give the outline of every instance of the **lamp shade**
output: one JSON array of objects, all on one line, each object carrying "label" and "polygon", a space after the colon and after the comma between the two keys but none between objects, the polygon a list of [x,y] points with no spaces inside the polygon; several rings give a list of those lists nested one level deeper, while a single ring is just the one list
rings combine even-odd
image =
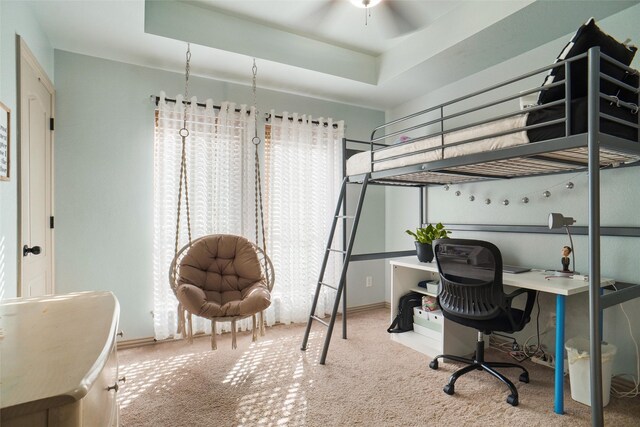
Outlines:
[{"label": "lamp shade", "polygon": [[576,221],[571,217],[566,217],[559,213],[549,213],[548,224],[549,229],[559,228],[568,226],[573,225]]}]

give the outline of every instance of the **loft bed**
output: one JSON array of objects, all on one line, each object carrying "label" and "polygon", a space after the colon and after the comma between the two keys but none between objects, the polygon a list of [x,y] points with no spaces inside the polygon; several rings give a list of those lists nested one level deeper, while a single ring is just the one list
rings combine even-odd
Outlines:
[{"label": "loft bed", "polygon": [[[352,182],[361,180],[361,175],[369,173],[371,182],[390,184],[447,184],[492,179],[499,179],[567,172],[587,168],[589,163],[588,141],[591,135],[599,140],[599,167],[613,167],[640,161],[637,72],[605,54],[597,54],[594,49],[592,53],[624,71],[626,76],[637,76],[619,80],[600,72],[600,78],[617,88],[611,93],[604,93],[595,87],[598,79],[594,79],[588,96],[571,98],[571,75],[564,80],[504,97],[449,115],[444,115],[445,108],[527,79],[553,67],[563,66],[567,68],[588,57],[588,53],[531,72],[491,87],[393,121],[378,127],[372,133],[369,151],[363,151],[346,160],[346,174]],[[505,113],[446,130],[438,130],[422,136],[405,137],[412,132],[434,126],[444,129],[448,120],[463,117],[541,91],[547,91],[566,85],[562,98],[547,103]],[[439,117],[404,128],[393,130],[403,123],[433,112],[439,112]],[[400,136],[405,140],[396,143],[387,142]]]},{"label": "loft bed", "polygon": [[[620,43],[600,30],[592,18],[580,28],[553,64],[379,126],[371,134],[370,149],[347,159],[345,174],[353,181],[358,175],[369,174],[371,181],[380,183],[441,184],[566,172],[588,167],[589,163],[589,137],[598,137],[599,167],[615,166],[637,162],[640,158],[638,147],[640,136],[638,122],[638,71],[629,68],[637,49]],[[542,85],[514,93],[514,87],[525,87],[545,71],[549,71]],[[537,94],[537,101],[533,103],[521,100]],[[524,108],[513,110],[517,99]]]},{"label": "loft bed", "polygon": [[[341,296],[343,298],[343,338],[346,338],[346,272],[350,261],[394,257],[408,254],[400,252],[352,256],[352,250],[367,184],[415,186],[420,187],[487,180],[504,179],[586,170],[589,177],[589,277],[601,278],[600,259],[600,169],[635,164],[640,160],[640,124],[638,110],[640,95],[637,71],[629,67],[636,49],[621,44],[602,33],[592,36],[600,31],[592,19],[582,26],[554,63],[492,86],[395,120],[373,129],[367,149],[347,159],[347,145],[365,143],[346,139],[343,145],[345,176],[302,346],[305,350],[313,319],[328,327],[320,363],[324,365]],[[591,401],[593,425],[603,425],[602,371],[600,343],[603,337],[600,328],[603,309],[640,297],[640,285],[634,285],[600,296],[600,281],[591,280],[589,292],[591,359]],[[349,237],[344,230],[343,250],[330,249],[337,222],[346,220],[346,185],[350,183],[362,183],[361,190]],[[330,322],[325,322],[314,315],[318,296],[323,285],[338,291]],[[344,264],[338,287],[322,283],[328,256],[331,251],[342,253]],[[542,86],[514,93],[512,89],[547,71],[547,75]],[[528,108],[513,109],[517,99],[538,94],[537,102]],[[460,105],[474,100],[476,105],[469,107]],[[424,204],[420,202],[421,218],[424,218]],[[445,115],[445,109],[454,111]]]}]

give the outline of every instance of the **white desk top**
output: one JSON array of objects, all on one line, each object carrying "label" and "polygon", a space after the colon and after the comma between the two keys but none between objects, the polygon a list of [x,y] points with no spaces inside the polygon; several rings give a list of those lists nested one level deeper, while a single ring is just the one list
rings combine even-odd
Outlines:
[{"label": "white desk top", "polygon": [[[588,291],[589,287],[589,282],[565,277],[556,276],[548,278],[554,274],[540,270],[533,270],[531,271],[517,274],[503,273],[503,284],[506,285],[520,288],[531,289],[542,292],[567,296]],[[426,263],[419,262],[416,257],[404,257],[390,260],[391,265],[406,267],[433,272],[438,272],[436,262]],[[601,278],[600,287],[609,286],[615,284],[614,279]]]},{"label": "white desk top", "polygon": [[115,331],[118,325],[119,305],[114,295],[109,292],[83,292],[71,294],[28,298],[8,299],[0,303],[0,350],[1,354],[0,375],[2,395],[1,410],[19,405],[36,404],[48,407],[70,403],[84,397],[95,379],[104,366],[115,343]]}]

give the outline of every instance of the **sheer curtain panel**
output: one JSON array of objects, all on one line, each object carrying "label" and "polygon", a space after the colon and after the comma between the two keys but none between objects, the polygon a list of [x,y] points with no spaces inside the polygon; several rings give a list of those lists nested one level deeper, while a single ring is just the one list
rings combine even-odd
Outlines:
[{"label": "sheer curtain panel", "polygon": [[[254,131],[254,109],[249,110],[242,104],[236,112],[236,104],[223,102],[219,111],[213,108],[213,101],[208,99],[205,107],[197,106],[197,100],[194,96],[187,107],[187,127],[190,133],[186,143],[192,238],[218,233],[242,235],[253,241],[255,233],[254,202],[254,148],[251,141]],[[183,97],[178,95],[175,103],[165,101],[165,93],[161,92],[156,115],[154,141],[154,211],[153,252],[154,306],[153,310],[155,339],[165,339],[176,335],[177,319],[177,303],[168,281],[169,267],[174,255],[174,251],[181,151],[181,139],[178,133],[183,126]],[[185,203],[182,207],[179,248],[188,243]],[[210,333],[210,321],[194,316],[193,331]],[[250,319],[238,323],[241,329],[250,328]],[[223,322],[218,329],[229,330],[229,324]]]},{"label": "sheer curtain panel", "polygon": [[[285,323],[307,321],[310,310],[342,180],[342,139],[344,135],[344,122],[340,121],[334,124],[332,119],[317,119],[321,124],[313,124],[311,116],[283,113],[279,120],[271,110],[271,123],[267,127],[267,135],[265,139],[267,236],[269,254],[274,264],[277,282],[272,295],[272,306],[267,312],[267,320]],[[326,283],[337,285],[342,258],[338,253],[330,255],[324,279]],[[315,314],[322,316],[330,312],[336,292],[324,286]],[[342,247],[342,227],[338,227],[333,247]]]}]

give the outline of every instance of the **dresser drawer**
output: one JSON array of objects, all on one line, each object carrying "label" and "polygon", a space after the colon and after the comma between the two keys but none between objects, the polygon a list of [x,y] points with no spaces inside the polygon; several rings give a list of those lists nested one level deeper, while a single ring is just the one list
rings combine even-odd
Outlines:
[{"label": "dresser drawer", "polygon": [[82,401],[82,426],[113,426],[114,407],[117,405],[118,373],[116,346],[114,345],[109,356],[108,361],[86,396]]}]

